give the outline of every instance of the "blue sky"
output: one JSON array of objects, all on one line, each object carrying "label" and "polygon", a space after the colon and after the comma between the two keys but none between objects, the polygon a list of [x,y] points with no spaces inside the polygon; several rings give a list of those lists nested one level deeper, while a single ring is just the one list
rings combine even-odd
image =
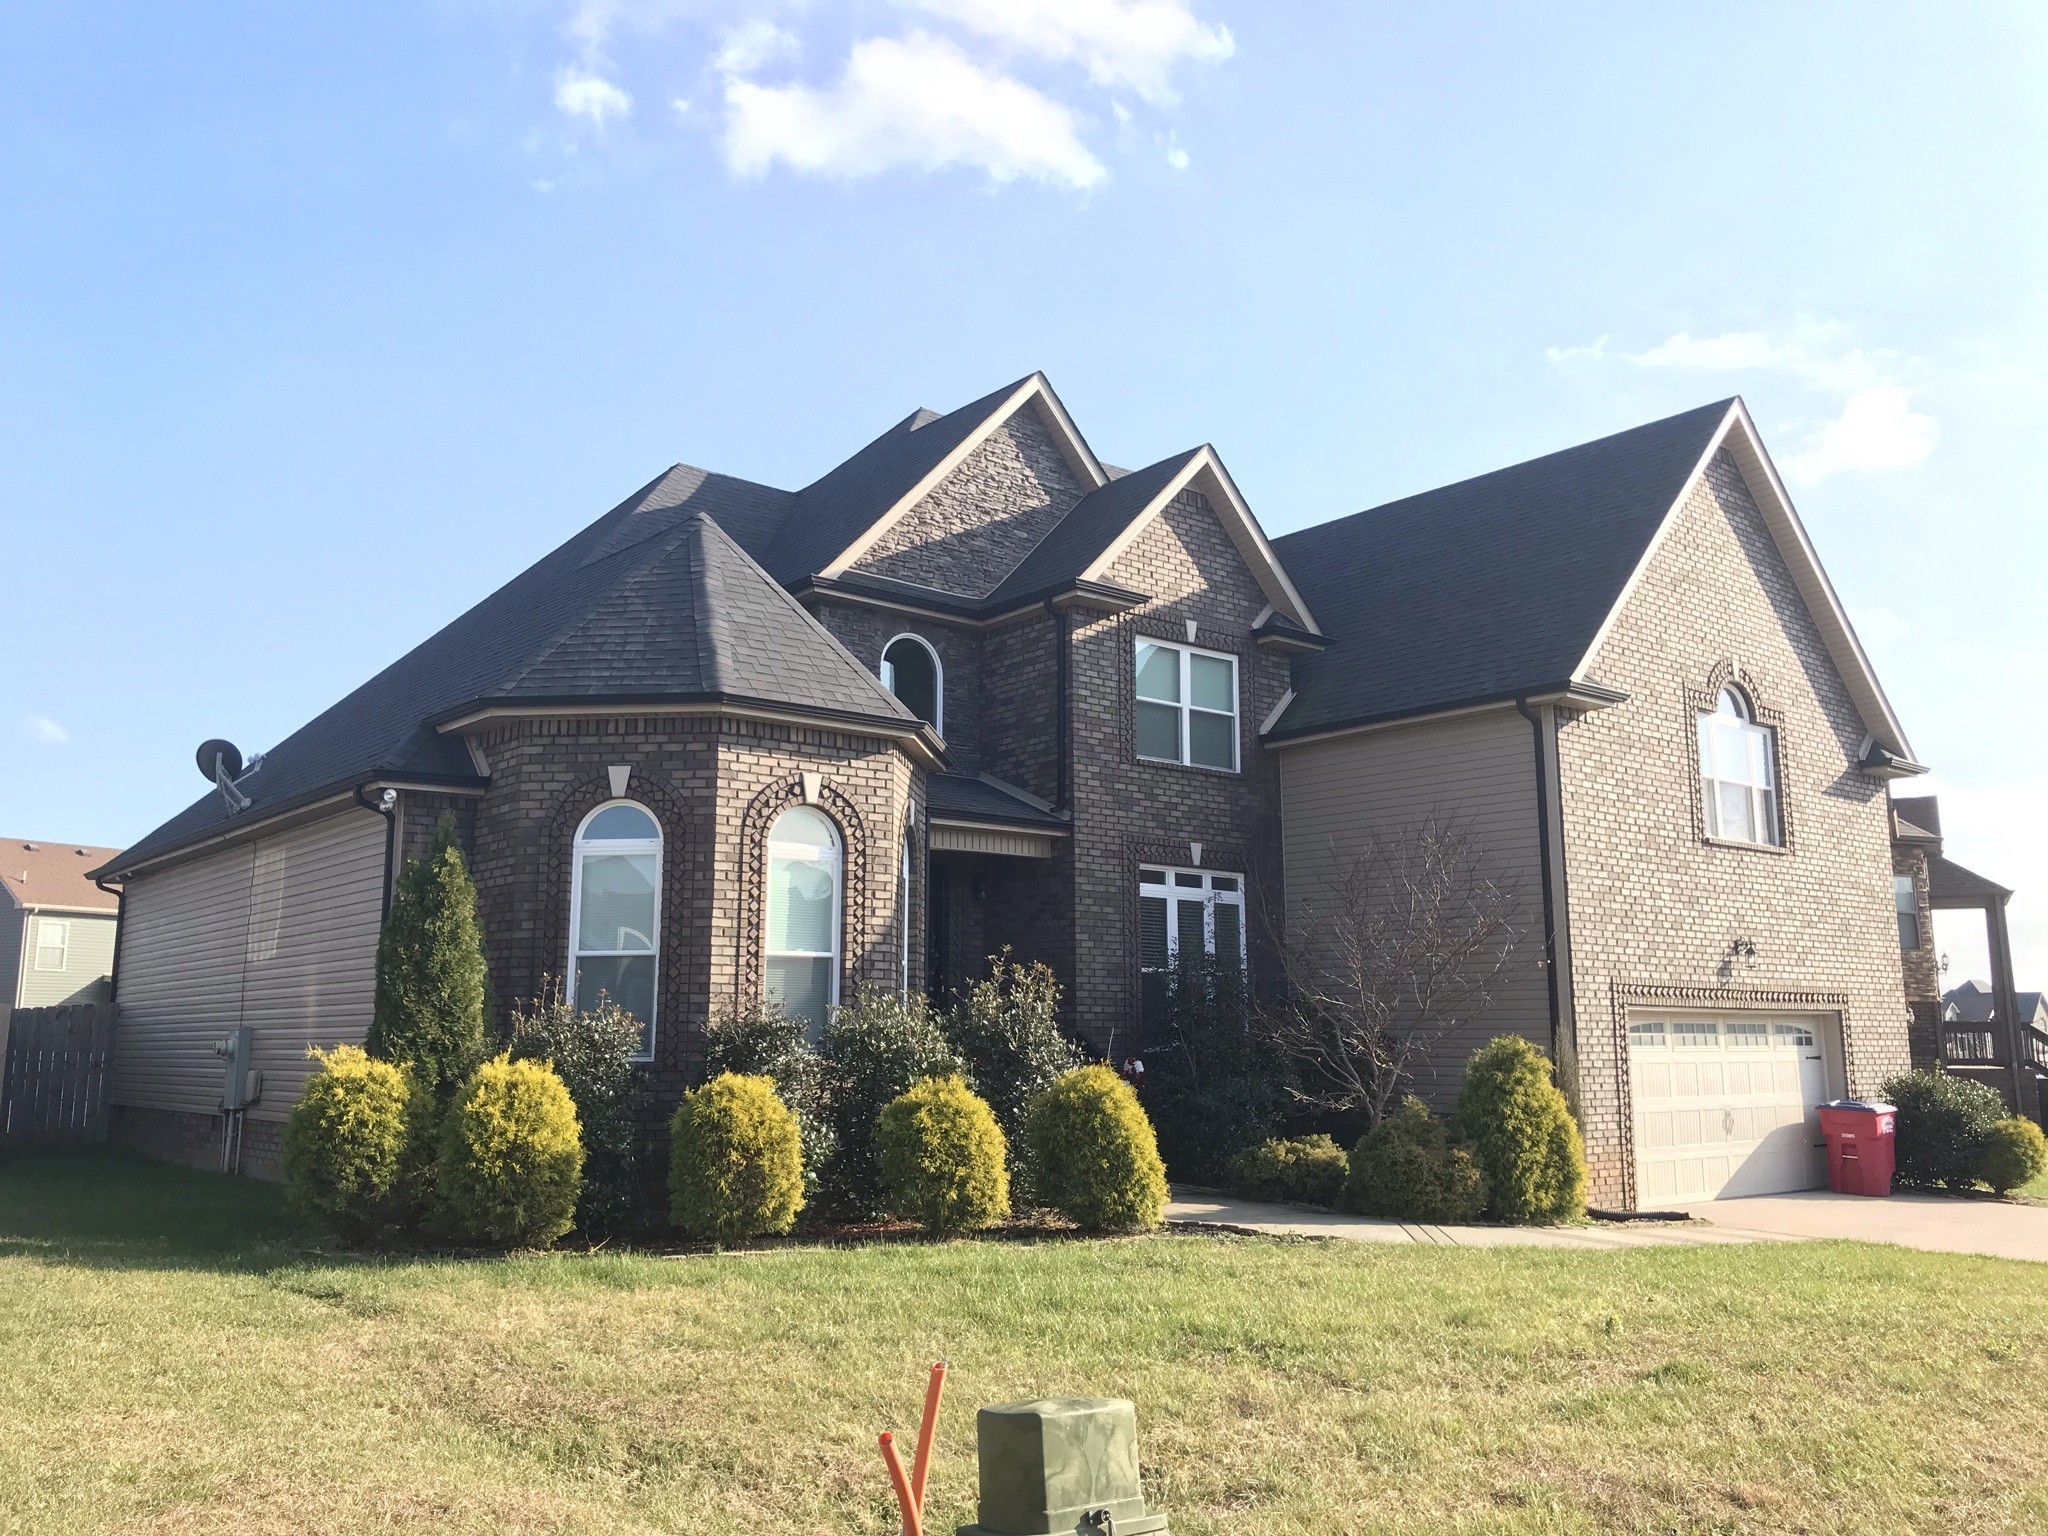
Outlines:
[{"label": "blue sky", "polygon": [[[2024,983],[2048,984],[2043,472],[2048,463],[2048,8],[2035,3],[1417,6],[1184,0],[891,0],[833,5],[627,0],[168,6],[17,0],[0,12],[0,528],[15,638],[0,687],[0,821],[11,834],[112,844],[132,840],[199,792],[191,751],[208,734],[265,748],[664,466],[680,459],[783,485],[801,484],[918,404],[946,408],[1043,368],[1104,457],[1130,465],[1213,440],[1268,528],[1278,533],[1739,391],[1747,398],[1944,803],[1951,854],[2022,892],[2013,909]],[[1963,936],[1943,928],[1958,977],[1983,970]]]}]

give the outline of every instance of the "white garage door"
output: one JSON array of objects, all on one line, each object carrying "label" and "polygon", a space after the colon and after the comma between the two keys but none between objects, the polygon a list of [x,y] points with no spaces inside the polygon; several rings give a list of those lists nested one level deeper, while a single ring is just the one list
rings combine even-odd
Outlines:
[{"label": "white garage door", "polygon": [[1821,1021],[1808,1018],[1770,1018],[1754,1016],[1670,1015],[1631,1018],[1630,1047],[1639,1208],[1658,1208],[1682,1201],[1764,1194],[1824,1185],[1827,1169],[1816,1107],[1827,1099],[1828,1072]]}]

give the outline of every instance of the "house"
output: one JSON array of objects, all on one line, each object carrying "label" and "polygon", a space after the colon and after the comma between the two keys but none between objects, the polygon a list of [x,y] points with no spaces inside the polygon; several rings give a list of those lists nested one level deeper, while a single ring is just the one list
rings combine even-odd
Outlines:
[{"label": "house", "polygon": [[[2023,1001],[2038,994],[2015,993],[2006,910],[2012,891],[1944,857],[1940,806],[1935,796],[1896,797],[1891,804],[1895,903],[1907,1002],[1912,1021],[1910,1053],[1914,1069],[1950,1071],[1996,1088],[2016,1113],[2039,1119],[2043,1111],[2042,1084],[2048,1081],[2048,1020]],[[1970,910],[1982,914],[1992,975],[1987,985],[1967,981],[1944,995],[1934,940],[1933,913],[1942,910]]]},{"label": "house", "polygon": [[5,1040],[4,1016],[13,1009],[103,1001],[109,996],[114,963],[119,897],[95,883],[90,873],[117,855],[119,850],[43,840],[9,839],[0,842],[0,1040]]},{"label": "house", "polygon": [[1069,1028],[1105,1054],[1141,1051],[1145,975],[1191,949],[1237,957],[1270,986],[1266,913],[1282,928],[1359,830],[1454,813],[1529,892],[1535,915],[1485,1016],[1445,1043],[1416,1089],[1442,1103],[1455,1093],[1469,1045],[1514,1030],[1555,1052],[1587,1136],[1595,1203],[1622,1207],[1817,1182],[1813,1105],[1905,1066],[1908,1039],[1892,896],[1888,781],[1920,770],[1741,401],[1731,400],[1273,540],[1210,445],[1127,472],[1102,462],[1041,374],[943,415],[916,411],[799,491],[674,466],[248,767],[217,753],[212,789],[104,868],[125,884],[114,1134],[173,1156],[216,1156],[221,1029],[251,1025],[263,1086],[240,1140],[251,1171],[275,1169],[279,1126],[304,1076],[304,1045],[359,1037],[370,1016],[375,941],[394,871],[450,812],[471,855],[496,998],[530,997],[549,975],[623,1000],[646,1024],[645,1078],[658,1106],[694,1080],[707,1016],[764,996],[813,1021],[859,987],[945,990],[1003,946],[1058,973]]}]

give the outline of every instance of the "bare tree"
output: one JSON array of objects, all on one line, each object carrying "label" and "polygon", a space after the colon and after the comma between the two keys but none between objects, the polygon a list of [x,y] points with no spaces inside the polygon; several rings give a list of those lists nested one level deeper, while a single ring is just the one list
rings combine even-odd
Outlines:
[{"label": "bare tree", "polygon": [[1434,814],[1420,824],[1369,833],[1351,849],[1332,848],[1331,874],[1293,903],[1275,940],[1286,989],[1258,1009],[1261,1026],[1275,1046],[1298,1064],[1296,1097],[1325,1111],[1363,1112],[1369,1127],[1377,1126],[1400,1090],[1447,1034],[1485,1012],[1523,934],[1525,901],[1517,882],[1491,869],[1469,825]]}]

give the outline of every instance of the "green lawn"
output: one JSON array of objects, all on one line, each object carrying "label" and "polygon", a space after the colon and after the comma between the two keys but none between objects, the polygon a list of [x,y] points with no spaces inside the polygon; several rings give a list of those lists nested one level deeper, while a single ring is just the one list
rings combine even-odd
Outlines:
[{"label": "green lawn", "polygon": [[1604,1252],[1351,1247],[1183,1237],[1100,1243],[902,1245],[714,1257],[552,1256],[485,1262],[351,1260],[295,1239],[271,1189],[104,1155],[0,1162],[0,1531],[30,1533],[310,1532],[881,1533],[895,1530],[873,1433],[912,1429],[926,1363],[952,1361],[952,1396],[933,1482],[942,1532],[972,1515],[974,1404],[1056,1393],[1134,1397],[1150,1491],[1182,1536],[1210,1533],[2038,1531],[2048,1526],[2047,1268],[1845,1244]]}]

